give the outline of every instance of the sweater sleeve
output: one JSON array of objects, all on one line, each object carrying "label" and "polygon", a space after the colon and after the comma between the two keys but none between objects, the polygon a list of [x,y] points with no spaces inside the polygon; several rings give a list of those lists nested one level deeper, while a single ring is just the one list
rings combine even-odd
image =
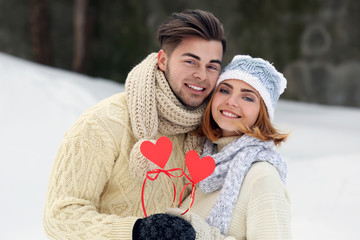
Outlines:
[{"label": "sweater sleeve", "polygon": [[270,240],[291,239],[291,222],[290,203],[287,192],[284,185],[281,181],[276,169],[267,163],[259,163],[262,165],[268,165],[267,167],[269,171],[256,177],[252,185],[249,195],[249,204],[247,210],[247,216],[246,220],[247,230],[247,240],[267,239]]},{"label": "sweater sleeve", "polygon": [[45,205],[43,222],[46,234],[52,239],[132,239],[132,229],[135,222],[138,218],[129,216],[122,218],[116,215],[100,214],[97,208],[99,200],[104,188],[110,177],[113,166],[118,156],[118,150],[109,130],[108,131],[100,119],[96,117],[96,114],[84,114],[68,132],[60,146],[51,172]]}]

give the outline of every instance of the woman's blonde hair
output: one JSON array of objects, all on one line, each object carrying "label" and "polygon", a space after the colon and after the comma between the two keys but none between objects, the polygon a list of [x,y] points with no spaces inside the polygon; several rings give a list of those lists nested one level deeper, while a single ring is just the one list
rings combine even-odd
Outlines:
[{"label": "woman's blonde hair", "polygon": [[[253,126],[249,127],[240,123],[234,123],[238,126],[239,136],[242,133],[256,138],[265,141],[273,141],[276,146],[280,145],[280,143],[285,141],[290,133],[281,133],[276,129],[275,129],[270,120],[267,111],[264,101],[260,97],[260,108],[259,115],[256,121]],[[211,107],[213,100],[215,94],[214,93],[208,104],[204,114],[203,119],[198,132],[201,136],[205,136],[209,139],[213,141],[217,140],[221,135],[221,130],[213,118],[211,111]],[[214,91],[217,92],[218,88]]]}]

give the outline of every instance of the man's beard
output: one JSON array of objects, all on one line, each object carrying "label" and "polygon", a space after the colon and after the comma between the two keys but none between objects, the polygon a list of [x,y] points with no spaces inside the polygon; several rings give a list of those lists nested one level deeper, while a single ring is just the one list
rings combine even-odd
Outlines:
[{"label": "man's beard", "polygon": [[176,94],[174,90],[173,90],[171,85],[169,79],[172,79],[170,72],[171,72],[168,64],[166,67],[166,72],[164,73],[167,81],[171,90],[176,97],[183,106],[185,107],[193,110],[199,108],[204,102],[208,102],[210,100],[211,94],[199,104],[196,106],[192,106],[188,104],[185,103],[178,94]]},{"label": "man's beard", "polygon": [[171,83],[170,85],[169,79],[171,79],[170,71],[169,66],[170,65],[167,65],[165,75],[165,77],[172,92],[181,103],[183,105],[187,107],[188,107],[186,103],[184,103],[182,99],[176,94],[172,88]]}]

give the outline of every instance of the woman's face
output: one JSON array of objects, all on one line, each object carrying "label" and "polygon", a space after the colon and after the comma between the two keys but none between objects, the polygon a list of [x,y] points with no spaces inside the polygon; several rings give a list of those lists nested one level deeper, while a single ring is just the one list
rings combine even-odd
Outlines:
[{"label": "woman's face", "polygon": [[253,87],[243,81],[235,79],[231,79],[221,82],[214,94],[211,109],[213,118],[220,128],[223,137],[239,135],[240,134],[237,132],[238,128],[233,122],[238,122],[250,127],[253,126],[257,119],[260,111],[260,95]]}]

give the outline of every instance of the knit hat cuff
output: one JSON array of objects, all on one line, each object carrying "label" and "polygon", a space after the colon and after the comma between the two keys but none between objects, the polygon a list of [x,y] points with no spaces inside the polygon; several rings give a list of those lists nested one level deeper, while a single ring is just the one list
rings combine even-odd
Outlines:
[{"label": "knit hat cuff", "polygon": [[269,93],[265,87],[260,81],[258,78],[246,72],[239,70],[227,70],[221,74],[217,82],[216,88],[221,82],[225,80],[232,79],[242,80],[257,90],[263,99],[266,106],[270,121],[273,121],[274,117],[274,108],[272,104],[271,98]]}]

